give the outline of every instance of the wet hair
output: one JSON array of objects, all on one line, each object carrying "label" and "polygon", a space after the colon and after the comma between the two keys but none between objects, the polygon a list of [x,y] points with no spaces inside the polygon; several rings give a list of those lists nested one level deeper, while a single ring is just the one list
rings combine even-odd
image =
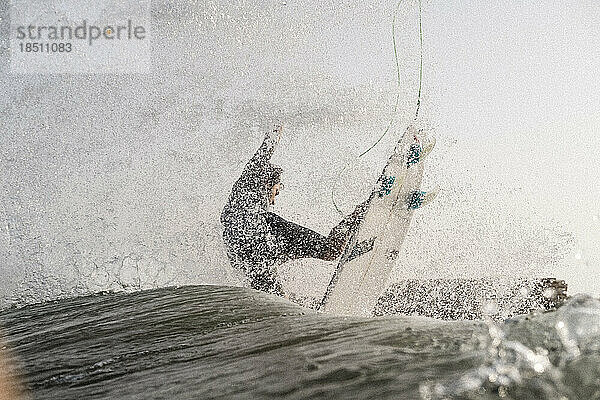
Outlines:
[{"label": "wet hair", "polygon": [[281,176],[283,172],[283,169],[277,166],[276,166],[269,164],[266,171],[266,182],[265,180],[266,185],[269,189],[281,182]]}]

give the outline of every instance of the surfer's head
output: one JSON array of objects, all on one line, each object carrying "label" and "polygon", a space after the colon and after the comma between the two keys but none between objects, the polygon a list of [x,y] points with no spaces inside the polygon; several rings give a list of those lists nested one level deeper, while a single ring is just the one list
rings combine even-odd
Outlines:
[{"label": "surfer's head", "polygon": [[283,172],[282,168],[273,165],[269,165],[267,172],[267,176],[266,185],[268,191],[269,199],[269,204],[274,206],[275,202],[275,198],[279,193],[282,188],[283,190],[283,185],[281,182],[281,176]]}]

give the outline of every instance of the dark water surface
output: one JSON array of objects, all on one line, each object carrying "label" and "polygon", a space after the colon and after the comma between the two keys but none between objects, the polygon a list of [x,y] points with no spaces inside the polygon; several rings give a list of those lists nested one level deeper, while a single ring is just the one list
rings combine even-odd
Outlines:
[{"label": "dark water surface", "polygon": [[557,311],[530,315],[498,324],[480,321],[445,322],[418,317],[346,318],[316,313],[271,296],[241,288],[210,286],[191,286],[132,293],[96,295],[1,311],[0,318],[8,345],[20,360],[25,384],[34,399],[174,399],[261,398],[420,399],[437,398],[600,399],[600,302],[588,297],[573,298]]}]

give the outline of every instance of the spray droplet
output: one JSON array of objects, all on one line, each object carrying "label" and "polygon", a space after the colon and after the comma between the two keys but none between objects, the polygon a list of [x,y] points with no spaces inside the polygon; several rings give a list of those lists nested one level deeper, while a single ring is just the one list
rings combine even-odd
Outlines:
[{"label": "spray droplet", "polygon": [[534,370],[539,374],[543,373],[545,370],[545,366],[541,363],[535,363],[534,366]]}]

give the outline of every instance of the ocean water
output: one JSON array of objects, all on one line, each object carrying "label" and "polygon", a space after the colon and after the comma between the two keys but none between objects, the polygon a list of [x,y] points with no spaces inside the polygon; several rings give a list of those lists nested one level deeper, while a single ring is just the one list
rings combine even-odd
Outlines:
[{"label": "ocean water", "polygon": [[108,293],[67,299],[5,310],[0,315],[6,343],[20,367],[20,378],[33,399],[187,399],[266,398],[303,399],[308,398],[375,399],[600,399],[600,301],[584,296],[571,298],[556,311],[531,314],[497,323],[489,321],[446,321],[407,316],[364,318],[338,317],[314,312],[279,298],[243,288],[218,286],[185,286],[129,293]]}]

